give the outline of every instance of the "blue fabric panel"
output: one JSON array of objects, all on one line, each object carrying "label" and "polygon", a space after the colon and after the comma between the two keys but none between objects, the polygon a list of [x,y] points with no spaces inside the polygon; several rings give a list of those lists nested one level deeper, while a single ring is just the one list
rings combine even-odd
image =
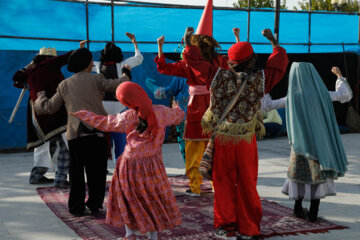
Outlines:
[{"label": "blue fabric panel", "polygon": [[86,38],[86,14],[84,4],[54,1],[34,0],[30,1],[22,0],[0,0],[1,10],[0,19],[1,31],[0,35],[22,36],[33,37],[63,38],[72,39],[82,39]]},{"label": "blue fabric panel", "polygon": [[[93,4],[89,4],[88,11],[89,9],[89,37],[91,40],[106,41],[111,41],[112,37],[111,13],[111,8],[110,6],[106,6]],[[115,27],[115,32],[119,31]],[[116,20],[118,19],[114,18],[116,22]]]},{"label": "blue fabric panel", "polygon": [[349,43],[354,43],[358,42],[359,24],[359,17],[355,15],[342,15],[320,14],[312,14],[312,19],[311,42],[316,43],[342,43],[340,42]]},{"label": "blue fabric panel", "polygon": [[[86,39],[86,18],[85,4],[54,1],[35,0],[30,2],[23,0],[12,1],[8,0],[0,0],[1,9],[0,22],[1,26],[0,35],[69,39],[79,40]],[[176,42],[172,44],[165,43],[164,52],[174,52],[181,40],[186,26],[193,26],[196,30],[203,9],[144,8],[128,6],[114,6],[114,31],[115,41],[129,41],[124,32],[134,32],[138,41],[143,42],[155,41],[159,36],[165,35],[165,42]],[[312,13],[311,42],[316,43],[324,42],[331,43],[357,43],[359,26],[358,15],[340,15],[320,14]],[[234,37],[232,33],[232,27],[240,27],[240,40],[247,41],[247,12],[234,10],[214,10],[213,14],[214,20],[214,37],[220,42],[234,42]],[[306,43],[308,39],[308,13],[280,13],[280,43]],[[90,40],[105,41],[111,41],[111,7],[92,4],[89,4],[89,34]],[[7,39],[0,38],[0,50],[37,50],[45,46],[52,46],[58,50],[67,51],[78,47],[78,42]],[[250,12],[250,42],[268,43],[266,39],[260,34],[264,28],[274,29],[274,12]],[[140,43],[139,46],[142,52],[157,52],[157,43]],[[301,45],[287,47],[288,53],[296,53],[307,52],[307,48]],[[311,52],[336,51],[342,51],[342,49],[330,46],[321,48],[311,47]],[[254,47],[257,53],[271,53],[271,47],[259,45]],[[90,51],[100,51],[103,47],[103,43],[90,43]],[[126,44],[119,44],[123,51],[133,51],[133,45]],[[222,45],[222,50],[226,51],[231,45]],[[341,26],[341,33],[338,32],[335,26]]]},{"label": "blue fabric panel", "polygon": [[[268,28],[272,30],[274,29],[275,17],[275,16],[273,12],[251,12],[250,17],[250,42],[255,42],[266,43],[270,42],[261,34],[262,30]],[[259,52],[261,51],[256,51]]]},{"label": "blue fabric panel", "polygon": [[[247,16],[248,16],[247,12],[241,11],[219,10],[213,11],[213,26],[214,38],[219,42],[235,42],[235,38],[233,33],[232,28],[236,27],[240,29],[240,41],[247,41]],[[223,48],[223,45],[220,46]]]},{"label": "blue fabric panel", "polygon": [[[309,23],[309,15],[304,13],[296,13],[298,14],[290,13],[280,13],[279,30],[280,30],[279,37],[279,42],[282,43],[307,43],[308,41]],[[302,51],[302,47],[298,45],[295,47],[299,47],[298,51]],[[295,51],[298,49],[294,49]]]}]

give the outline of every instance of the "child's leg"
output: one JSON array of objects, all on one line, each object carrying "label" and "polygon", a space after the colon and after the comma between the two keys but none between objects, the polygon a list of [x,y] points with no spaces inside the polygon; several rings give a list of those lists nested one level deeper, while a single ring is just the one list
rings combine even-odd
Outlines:
[{"label": "child's leg", "polygon": [[310,209],[308,213],[308,218],[310,222],[316,222],[318,218],[317,215],[318,217],[318,212],[320,203],[320,199],[313,199],[312,201],[311,199]]}]

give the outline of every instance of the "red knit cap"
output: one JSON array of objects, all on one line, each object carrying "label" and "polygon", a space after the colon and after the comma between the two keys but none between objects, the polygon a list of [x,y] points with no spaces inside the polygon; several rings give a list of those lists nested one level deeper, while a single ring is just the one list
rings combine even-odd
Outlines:
[{"label": "red knit cap", "polygon": [[238,42],[231,46],[228,52],[229,62],[237,64],[242,63],[247,61],[250,60],[254,53],[253,49],[251,44],[247,42]]}]

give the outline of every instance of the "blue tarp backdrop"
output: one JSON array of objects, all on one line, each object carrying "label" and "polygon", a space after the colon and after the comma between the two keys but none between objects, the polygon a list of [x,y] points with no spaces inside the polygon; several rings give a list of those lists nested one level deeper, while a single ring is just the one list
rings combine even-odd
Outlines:
[{"label": "blue tarp backdrop", "polygon": [[[60,54],[70,50],[78,48],[79,41],[87,39],[86,26],[86,4],[45,0],[34,0],[30,1],[20,0],[0,0],[0,60],[2,64],[0,71],[0,150],[4,149],[26,147],[26,116],[28,93],[24,97],[13,123],[9,125],[8,120],[21,90],[12,87],[12,77],[15,72],[29,63],[41,47],[55,47]],[[114,35],[115,41],[125,41],[129,43],[118,43],[127,57],[133,55],[133,46],[125,36],[125,32],[135,33],[137,41],[146,43],[140,43],[139,47],[145,58],[142,65],[133,70],[133,79],[146,89],[144,82],[147,77],[157,79],[159,85],[166,86],[172,77],[158,74],[153,60],[157,51],[156,39],[165,34],[165,42],[176,42],[171,44],[165,44],[165,52],[173,52],[177,49],[186,27],[191,26],[196,28],[202,13],[202,9],[187,9],[144,7],[127,6],[114,6]],[[358,43],[359,18],[357,15],[336,15],[311,13],[311,33],[310,42],[315,43]],[[280,15],[280,43],[299,43],[299,45],[284,45],[289,53],[308,53],[308,46],[304,45],[308,43],[309,23],[309,15],[305,13],[282,13]],[[235,41],[232,31],[232,27],[239,27],[241,31],[240,36],[242,41],[247,41],[248,12],[233,10],[214,10],[213,16],[214,38],[221,42],[231,43]],[[111,7],[94,4],[89,4],[89,40],[94,41],[111,41]],[[250,23],[250,42],[267,43],[266,39],[261,35],[261,30],[265,28],[274,29],[274,12],[251,12]],[[329,45],[323,46],[313,45],[310,49],[312,53],[319,52],[342,52],[342,45]],[[94,54],[94,60],[98,60],[100,50],[104,47],[105,43],[96,43],[90,42],[90,49]],[[271,53],[271,45],[254,44],[254,50],[258,53]],[[8,38],[3,36],[47,38],[70,40],[76,41],[61,41],[39,40]],[[221,44],[223,50],[227,50],[232,44]],[[168,104],[168,99],[161,102],[154,100],[154,103]],[[345,50],[354,49],[355,45],[347,45]],[[64,67],[65,77],[70,76]]]}]

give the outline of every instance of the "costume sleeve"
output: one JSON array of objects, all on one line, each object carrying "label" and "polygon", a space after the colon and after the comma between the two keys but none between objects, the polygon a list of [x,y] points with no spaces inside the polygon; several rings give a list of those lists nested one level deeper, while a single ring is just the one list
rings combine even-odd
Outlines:
[{"label": "costume sleeve", "polygon": [[269,112],[272,110],[276,109],[285,108],[286,101],[287,97],[284,97],[280,99],[276,100],[272,100],[270,95],[268,94],[266,94],[261,100],[261,110],[264,112]]},{"label": "costume sleeve", "polygon": [[203,58],[199,49],[195,46],[191,45],[192,46],[186,46],[185,50],[183,53],[184,60],[185,60],[187,64],[192,70],[195,75],[203,82],[209,87],[209,86],[217,71],[219,67],[216,66],[207,61]]},{"label": "costume sleeve", "polygon": [[73,51],[70,51],[65,54],[58,56],[50,60],[52,65],[53,64],[54,64],[58,66],[59,67],[61,67],[68,64],[68,58],[72,52]]},{"label": "costume sleeve", "polygon": [[330,96],[333,102],[334,101],[338,101],[342,103],[344,103],[349,101],[352,99],[353,95],[352,91],[349,85],[344,77],[342,77],[337,79],[336,84],[335,91],[329,91]]},{"label": "costume sleeve", "polygon": [[157,69],[159,73],[167,75],[172,75],[186,78],[187,77],[186,72],[184,69],[184,64],[181,60],[174,63],[166,63],[165,59],[165,55],[164,54],[159,58],[157,55],[154,60],[157,65]]},{"label": "costume sleeve", "polygon": [[93,65],[91,72],[94,72],[99,74],[100,72],[100,62],[99,61],[95,61],[94,60]]},{"label": "costume sleeve", "polygon": [[126,75],[121,77],[117,79],[106,79],[103,74],[98,74],[97,81],[98,86],[101,91],[108,92],[115,92],[118,85],[122,83],[123,82],[131,80]]},{"label": "costume sleeve", "polygon": [[95,113],[85,110],[81,110],[75,113],[71,113],[72,115],[77,117],[82,121],[94,127],[95,128],[104,132],[126,132],[126,128],[127,130],[131,124],[135,121],[134,114],[129,113],[129,111],[126,111],[120,114],[114,115],[106,115],[108,116],[96,115]]},{"label": "costume sleeve", "polygon": [[281,47],[277,47],[273,49],[273,52],[269,57],[266,63],[266,66],[264,70],[265,80],[265,93],[269,93],[274,86],[281,80],[285,73],[289,61],[285,49]]},{"label": "costume sleeve", "polygon": [[43,91],[39,92],[37,98],[34,103],[34,108],[35,112],[39,115],[43,115],[48,114],[50,115],[56,113],[61,107],[64,103],[63,99],[59,92],[59,87],[58,87],[57,92],[50,99],[46,97],[45,92],[46,91]]},{"label": "costume sleeve", "polygon": [[174,125],[179,125],[183,120],[185,116],[185,112],[180,108],[179,107],[171,108],[164,106],[163,105],[162,112],[162,117],[163,119],[159,121],[165,121],[165,125],[167,126]]},{"label": "costume sleeve", "polygon": [[121,69],[123,65],[129,65],[131,68],[132,69],[142,64],[144,58],[140,52],[140,50],[138,49],[135,50],[135,55],[126,59],[122,62],[120,64],[116,64],[117,68],[117,72],[120,73],[122,72]]}]

